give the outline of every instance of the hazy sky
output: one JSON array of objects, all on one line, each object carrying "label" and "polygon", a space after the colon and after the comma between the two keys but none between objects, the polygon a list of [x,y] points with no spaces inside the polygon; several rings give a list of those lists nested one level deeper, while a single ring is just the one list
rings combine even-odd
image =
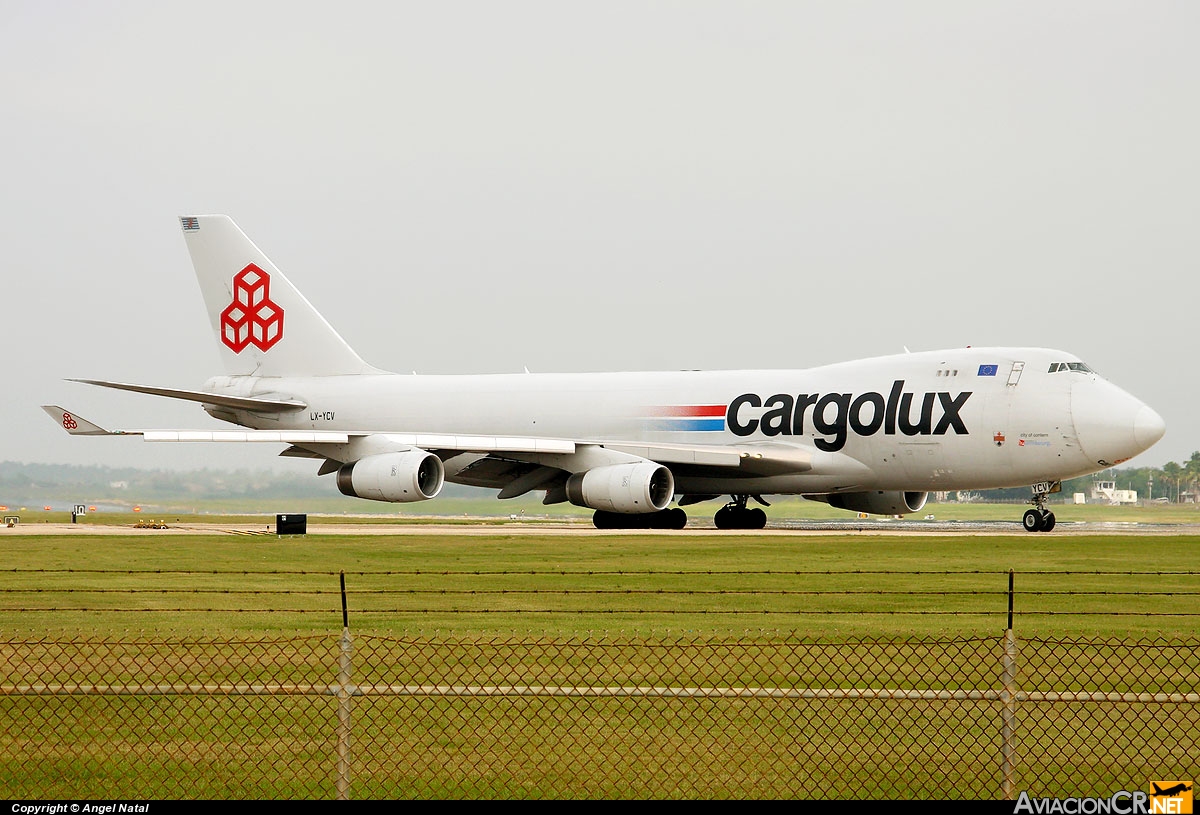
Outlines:
[{"label": "hazy sky", "polygon": [[230,214],[371,364],[394,370],[439,373],[802,367],[888,353],[970,345],[1040,345],[1069,350],[1162,413],[1167,436],[1133,466],[1186,460],[1200,445],[1196,312],[1200,282],[1200,5],[1193,2],[845,2],[277,2],[0,2],[3,179],[0,185],[3,376],[0,460],[169,467],[274,465],[277,445],[165,445],[118,439],[69,439],[37,406],[55,402],[114,427],[217,427],[198,406],[64,382],[79,376],[194,388],[221,371],[176,216]]}]

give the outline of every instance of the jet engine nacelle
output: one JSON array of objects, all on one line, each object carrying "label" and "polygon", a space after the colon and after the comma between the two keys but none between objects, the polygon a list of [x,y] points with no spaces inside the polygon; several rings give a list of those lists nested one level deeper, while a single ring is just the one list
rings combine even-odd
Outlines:
[{"label": "jet engine nacelle", "polygon": [[413,502],[434,498],[440,491],[444,482],[444,466],[438,456],[423,450],[414,449],[404,452],[372,455],[344,465],[336,472],[339,491],[348,496],[387,502]]},{"label": "jet engine nacelle", "polygon": [[819,498],[837,508],[880,515],[900,515],[919,511],[926,505],[928,492],[900,491],[871,491],[869,492],[835,494]]},{"label": "jet engine nacelle", "polygon": [[666,508],[675,493],[672,473],[665,466],[649,461],[631,463],[601,466],[569,476],[566,487],[567,496],[572,504],[593,509],[629,514],[655,512]]}]

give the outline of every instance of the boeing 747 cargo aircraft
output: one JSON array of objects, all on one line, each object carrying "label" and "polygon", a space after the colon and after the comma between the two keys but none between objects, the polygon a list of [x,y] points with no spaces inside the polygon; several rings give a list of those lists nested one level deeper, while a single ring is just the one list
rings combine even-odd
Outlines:
[{"label": "boeing 747 cargo aircraft", "polygon": [[688,520],[683,507],[727,496],[714,518],[719,529],[762,529],[767,495],[799,495],[851,511],[892,515],[919,512],[931,491],[1032,486],[1032,496],[1022,524],[1030,532],[1050,531],[1056,522],[1045,501],[1063,480],[1114,466],[1150,448],[1165,432],[1159,414],[1066,351],[1016,347],[973,347],[885,356],[797,370],[758,370],[477,375],[400,375],[377,369],[364,361],[229,217],[212,215],[181,217],[182,229],[226,371],[193,390],[94,380],[89,384],[198,402],[211,415],[238,430],[108,430],[56,405],[43,408],[72,435],[139,435],[148,441],[267,442],[286,446],[280,455],[315,459],[320,475],[332,474],[343,494],[383,502],[433,500],[446,482],[496,489],[501,500],[541,490],[546,504],[568,501],[592,509],[599,528],[682,528]]}]

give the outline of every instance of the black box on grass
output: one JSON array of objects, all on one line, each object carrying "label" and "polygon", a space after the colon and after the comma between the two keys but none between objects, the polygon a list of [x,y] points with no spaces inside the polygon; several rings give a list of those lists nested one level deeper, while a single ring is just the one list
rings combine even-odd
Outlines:
[{"label": "black box on grass", "polygon": [[307,517],[306,514],[277,514],[276,519],[276,527],[277,535],[302,535],[306,534]]}]

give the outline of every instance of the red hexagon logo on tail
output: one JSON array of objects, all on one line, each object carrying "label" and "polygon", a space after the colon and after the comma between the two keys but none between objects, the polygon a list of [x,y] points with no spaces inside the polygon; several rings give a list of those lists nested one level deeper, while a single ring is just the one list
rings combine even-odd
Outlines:
[{"label": "red hexagon logo on tail", "polygon": [[220,319],[221,339],[224,344],[236,353],[240,353],[250,344],[264,351],[269,349],[283,337],[283,309],[271,300],[269,295],[270,275],[254,264],[249,264],[233,277],[234,296],[232,303],[222,311]]}]

